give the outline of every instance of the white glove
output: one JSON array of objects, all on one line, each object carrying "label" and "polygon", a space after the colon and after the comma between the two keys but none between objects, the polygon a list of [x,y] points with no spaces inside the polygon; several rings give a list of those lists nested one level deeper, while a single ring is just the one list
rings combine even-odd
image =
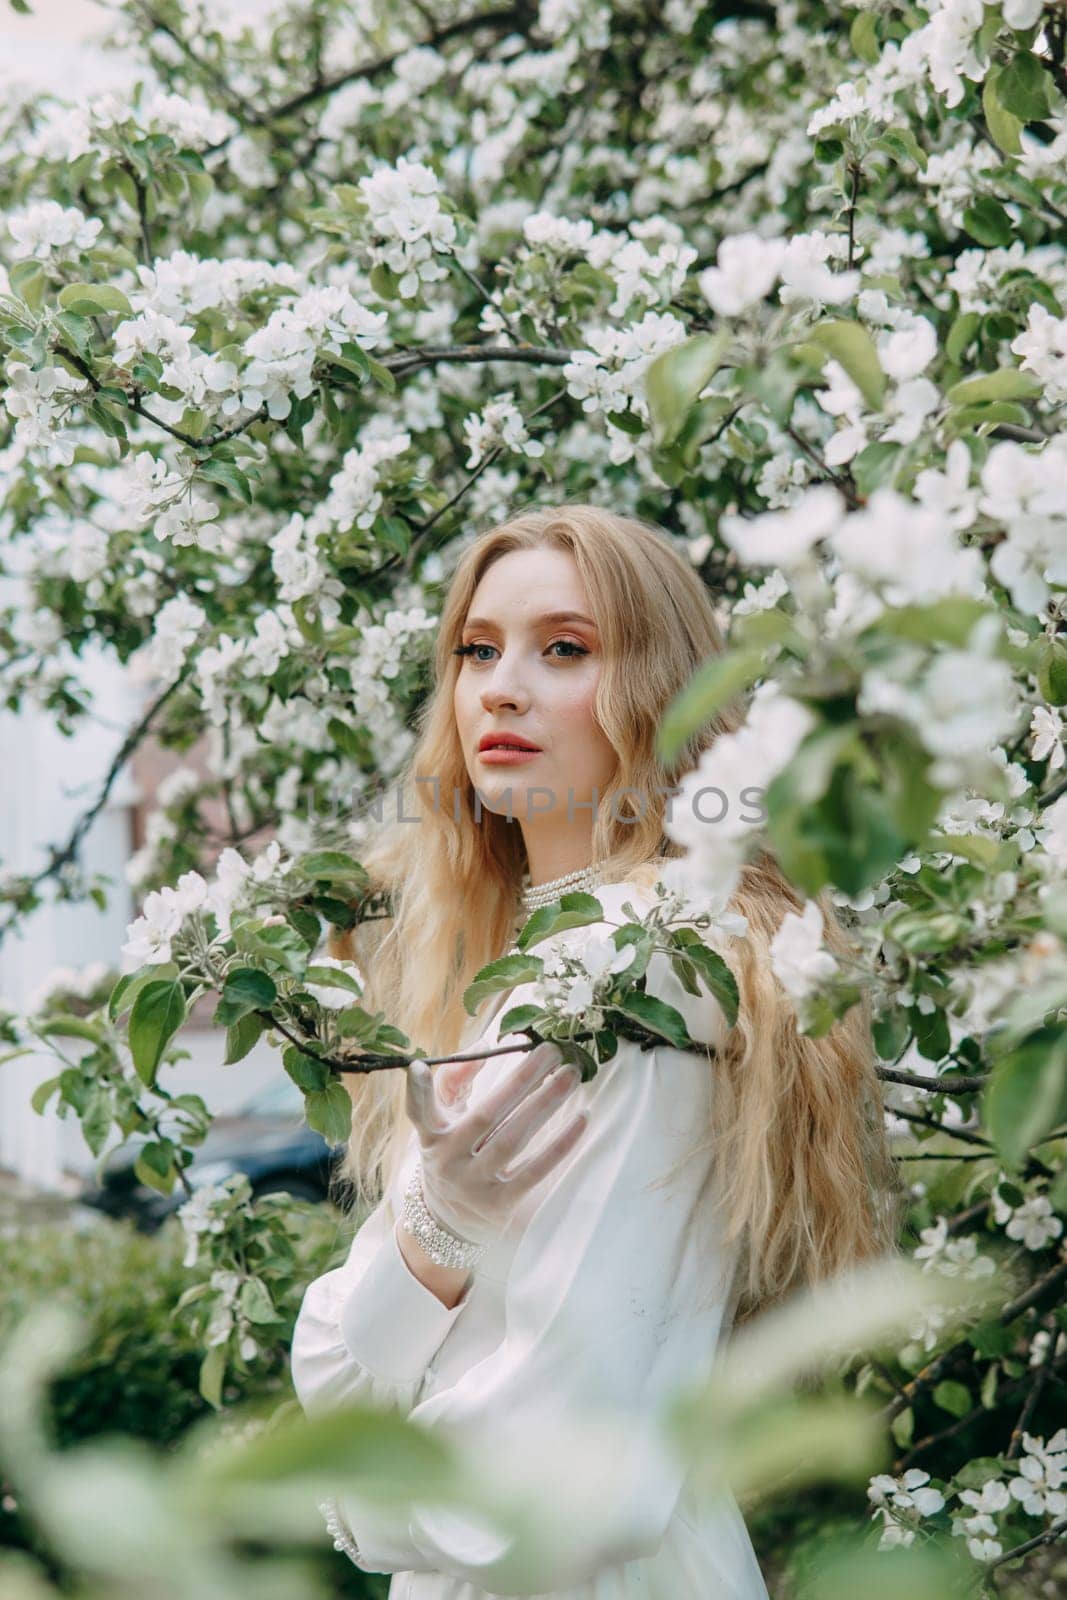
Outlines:
[{"label": "white glove", "polygon": [[522,1055],[515,1066],[504,1074],[477,1109],[466,1109],[468,1086],[487,1058],[441,1065],[439,1082],[423,1059],[412,1060],[407,1069],[406,1110],[416,1130],[421,1152],[422,1186],[426,1206],[438,1224],[468,1242],[484,1244],[498,1237],[527,1192],[545,1177],[574,1146],[589,1118],[580,1114],[537,1155],[506,1171],[581,1080],[577,1066],[556,1070],[563,1058],[558,1046],[548,1041]]}]

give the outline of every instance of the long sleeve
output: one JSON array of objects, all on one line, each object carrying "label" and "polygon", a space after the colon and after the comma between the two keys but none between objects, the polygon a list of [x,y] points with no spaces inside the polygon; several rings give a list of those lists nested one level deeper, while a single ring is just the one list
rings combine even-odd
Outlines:
[{"label": "long sleeve", "polygon": [[[708,1375],[718,1340],[733,1262],[721,1259],[706,1197],[707,1155],[683,1160],[710,1116],[712,1079],[707,1056],[666,1046],[645,1052],[623,1039],[614,1058],[583,1086],[538,1138],[538,1147],[586,1101],[591,1121],[578,1145],[535,1191],[536,1202],[515,1247],[505,1290],[505,1332],[500,1344],[449,1385],[412,1407],[411,1420],[441,1429],[486,1484],[545,1511],[534,1537],[517,1540],[494,1521],[423,1503],[411,1507],[406,1553],[395,1520],[383,1525],[374,1507],[358,1508],[348,1517],[369,1569],[431,1571],[450,1575],[495,1595],[557,1594],[605,1567],[653,1554],[661,1543],[684,1484],[684,1468],[657,1433],[656,1414],[679,1387]],[[600,1424],[600,1453],[581,1449],[586,1426]],[[726,1025],[714,1001],[704,998],[703,1021]],[[693,1018],[697,1026],[697,997],[685,996]],[[664,984],[655,991],[675,1003]]]},{"label": "long sleeve", "polygon": [[318,1415],[346,1402],[362,1401],[408,1414],[429,1363],[470,1300],[471,1284],[453,1308],[446,1307],[410,1270],[396,1240],[395,1185],[358,1229],[346,1262],[314,1280],[306,1290],[293,1332],[291,1370],[295,1390],[306,1415]]}]

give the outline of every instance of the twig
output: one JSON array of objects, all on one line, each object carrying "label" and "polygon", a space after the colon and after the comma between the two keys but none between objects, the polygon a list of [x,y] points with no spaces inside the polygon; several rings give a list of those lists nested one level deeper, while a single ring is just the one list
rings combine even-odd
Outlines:
[{"label": "twig", "polygon": [[851,189],[848,204],[847,218],[848,222],[848,250],[847,265],[850,270],[854,267],[855,249],[855,227],[859,189],[861,174],[861,168],[858,161],[851,161],[848,169],[851,179]]},{"label": "twig", "polygon": [[[159,711],[175,693],[193,669],[194,663],[190,657],[172,683],[158,696],[139,721],[128,733],[110,765],[97,798],[89,809],[76,822],[64,846],[49,846],[49,864],[23,883],[22,893],[30,892],[42,883],[57,876],[64,866],[76,858],[83,839],[96,817],[107,803],[111,791],[124,765],[146,734]],[[21,915],[15,906],[6,921],[0,925],[0,943]]]},{"label": "twig", "polygon": [[931,1093],[968,1094],[981,1091],[989,1081],[990,1074],[967,1076],[954,1075],[938,1078],[930,1078],[893,1068],[880,1066],[876,1069],[878,1077],[885,1081],[921,1089]]},{"label": "twig", "polygon": [[1044,810],[1067,792],[1067,774],[1054,785],[1054,786],[1039,797],[1037,803],[1038,810]]},{"label": "twig", "polygon": [[[124,403],[127,409],[149,421],[194,450],[205,451],[245,431],[257,421],[267,421],[269,414],[266,407],[262,407],[231,427],[199,438],[173,426],[144,406],[138,393],[124,393]],[[96,394],[105,387],[89,366],[78,354],[62,344],[54,346],[55,353],[68,362],[90,385]]]},{"label": "twig", "polygon": [[1041,1394],[1048,1380],[1053,1366],[1059,1329],[1055,1312],[1043,1319],[1043,1329],[1049,1333],[1049,1343],[1045,1354],[1039,1365],[1021,1412],[1013,1428],[1005,1455],[1008,1460],[1018,1456],[1022,1447],[1022,1436],[1027,1429],[1039,1402]]},{"label": "twig", "polygon": [[1014,1560],[1040,1546],[1053,1543],[1060,1539],[1067,1530],[1067,1518],[1061,1518],[1042,1533],[1004,1553],[987,1564],[987,1570],[997,1567],[1010,1560]]},{"label": "twig", "polygon": [[473,271],[467,268],[454,253],[449,258],[459,271],[483,298],[486,304],[492,307],[502,319],[508,331],[517,342],[521,341],[521,335],[511,317],[493,298],[490,292]]},{"label": "twig", "polygon": [[[882,1413],[885,1420],[890,1421],[912,1404],[917,1395],[934,1384],[963,1350],[969,1349],[969,1340],[963,1339],[943,1352],[905,1384],[900,1394],[889,1403]],[[1024,1291],[1003,1307],[996,1319],[1000,1326],[1005,1326],[1043,1297],[1045,1292],[1067,1277],[1067,1257],[1055,1267],[1036,1280]]]},{"label": "twig", "polygon": [[[399,58],[415,48],[438,49],[450,40],[485,27],[523,29],[533,19],[527,5],[516,5],[466,17],[442,25],[423,38],[405,43],[401,48],[358,65],[330,79],[319,78],[307,88],[260,112],[247,115],[247,126],[261,127],[286,118],[307,106],[358,80],[373,78],[391,69]],[[204,148],[203,154],[213,153],[229,144],[235,135],[231,134]]]},{"label": "twig", "polygon": [[846,479],[834,473],[817,451],[793,426],[789,425],[784,430],[788,436],[818,468],[827,480],[839,489],[851,509],[858,509],[862,503],[859,497]]},{"label": "twig", "polygon": [[[919,1455],[955,1437],[962,1432],[979,1417],[989,1414],[976,1409],[942,1429],[925,1437],[912,1445],[906,1454],[894,1461],[892,1471],[895,1476],[908,1469]],[[995,1403],[997,1409],[1004,1405],[1030,1382],[1029,1375],[1024,1375],[1005,1384],[998,1394]],[[1058,1372],[1067,1366],[1067,1356],[1061,1356],[1052,1366]]]},{"label": "twig", "polygon": [[[412,557],[417,548],[417,543],[447,512],[451,510],[470,489],[481,475],[503,452],[505,447],[501,445],[490,451],[484,459],[450,499],[420,525],[416,528],[416,535],[405,557],[404,564],[405,570],[410,571],[412,563]],[[552,396],[529,414],[528,420],[532,420],[548,409],[569,392],[565,388],[555,392]]]},{"label": "twig", "polygon": [[913,1123],[930,1128],[947,1136],[982,1148],[992,1154],[994,1148],[989,1141],[964,1129],[948,1127],[935,1119],[926,1115],[908,1112],[892,1107],[887,1107],[887,1113]]},{"label": "twig", "polygon": [[403,375],[429,365],[435,365],[441,362],[472,363],[502,361],[513,361],[518,363],[563,366],[573,359],[573,350],[522,345],[516,346],[466,346],[428,347],[383,358],[381,364],[397,375]]}]

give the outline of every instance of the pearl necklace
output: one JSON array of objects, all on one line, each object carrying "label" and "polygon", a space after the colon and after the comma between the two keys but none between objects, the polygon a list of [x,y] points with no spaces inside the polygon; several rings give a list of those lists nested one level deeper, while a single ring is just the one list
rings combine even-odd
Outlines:
[{"label": "pearl necklace", "polygon": [[527,918],[536,910],[553,903],[564,893],[591,890],[596,887],[599,877],[599,869],[591,865],[535,886],[531,885],[528,872],[523,875],[520,905]]}]

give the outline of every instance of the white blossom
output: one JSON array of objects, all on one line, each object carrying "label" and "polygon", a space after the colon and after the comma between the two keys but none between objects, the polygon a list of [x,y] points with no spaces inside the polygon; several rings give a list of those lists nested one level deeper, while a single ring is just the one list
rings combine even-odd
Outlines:
[{"label": "white blossom", "polygon": [[6,226],[14,242],[14,259],[34,258],[42,261],[68,250],[82,251],[91,249],[104,225],[98,218],[89,218],[77,207],[64,207],[51,199],[34,202],[20,210],[11,212],[6,219]]},{"label": "white blossom", "polygon": [[486,403],[480,414],[475,412],[465,419],[463,426],[465,439],[469,453],[466,463],[468,467],[475,467],[493,450],[500,447],[521,453],[531,458],[538,458],[544,455],[545,447],[542,441],[530,438],[524,419],[512,400],[505,399]]},{"label": "white blossom", "polygon": [[698,284],[713,310],[723,317],[735,316],[764,299],[776,281],[786,247],[783,239],[764,239],[753,232],[727,236],[719,245],[716,258],[717,265],[706,269],[699,275]]},{"label": "white blossom", "polygon": [[1031,714],[1030,731],[1032,736],[1030,753],[1033,760],[1038,761],[1049,758],[1049,772],[1058,770],[1067,760],[1064,744],[1064,723],[1058,711],[1048,706],[1036,705]]},{"label": "white blossom", "polygon": [[813,995],[824,982],[837,972],[837,963],[831,953],[822,947],[824,927],[822,910],[814,900],[809,900],[800,915],[789,910],[785,913],[770,946],[771,966],[781,985],[792,999],[802,1001]]},{"label": "white blossom", "polygon": [[823,484],[808,489],[797,502],[786,510],[765,513],[749,519],[727,513],[720,520],[720,533],[730,547],[736,551],[745,565],[775,566],[787,569],[808,558],[816,542],[832,535],[840,526],[846,510],[845,503],[836,490]]},{"label": "white blossom", "polygon": [[204,609],[184,595],[178,595],[164,604],[157,615],[152,637],[147,647],[148,661],[152,671],[164,680],[176,677],[184,664],[187,655],[207,617]]},{"label": "white blossom", "polygon": [[1018,1462],[1018,1474],[1008,1482],[1009,1492],[1030,1516],[1061,1518],[1067,1510],[1067,1493],[1063,1490],[1067,1482],[1067,1428],[1060,1428],[1048,1441],[1024,1431],[1022,1435],[1023,1453]]},{"label": "white blossom", "polygon": [[1042,1250],[1063,1232],[1063,1220],[1054,1214],[1048,1195],[1031,1195],[1019,1206],[1013,1208],[1003,1197],[999,1189],[993,1190],[992,1202],[995,1219],[1000,1226],[1004,1226],[1007,1236],[1023,1243],[1027,1249],[1034,1251]]},{"label": "white blossom", "polygon": [[1029,308],[1026,329],[1013,340],[1011,346],[1012,351],[1021,357],[1022,368],[1035,374],[1043,384],[1049,401],[1055,405],[1067,401],[1067,317],[1056,318],[1039,302],[1034,302]]},{"label": "white blossom", "polygon": [[371,259],[390,268],[399,278],[399,295],[413,299],[424,286],[448,276],[448,269],[437,257],[452,253],[458,237],[454,218],[441,207],[439,180],[428,166],[401,156],[394,167],[382,163],[357,185],[366,206],[373,242]]}]

